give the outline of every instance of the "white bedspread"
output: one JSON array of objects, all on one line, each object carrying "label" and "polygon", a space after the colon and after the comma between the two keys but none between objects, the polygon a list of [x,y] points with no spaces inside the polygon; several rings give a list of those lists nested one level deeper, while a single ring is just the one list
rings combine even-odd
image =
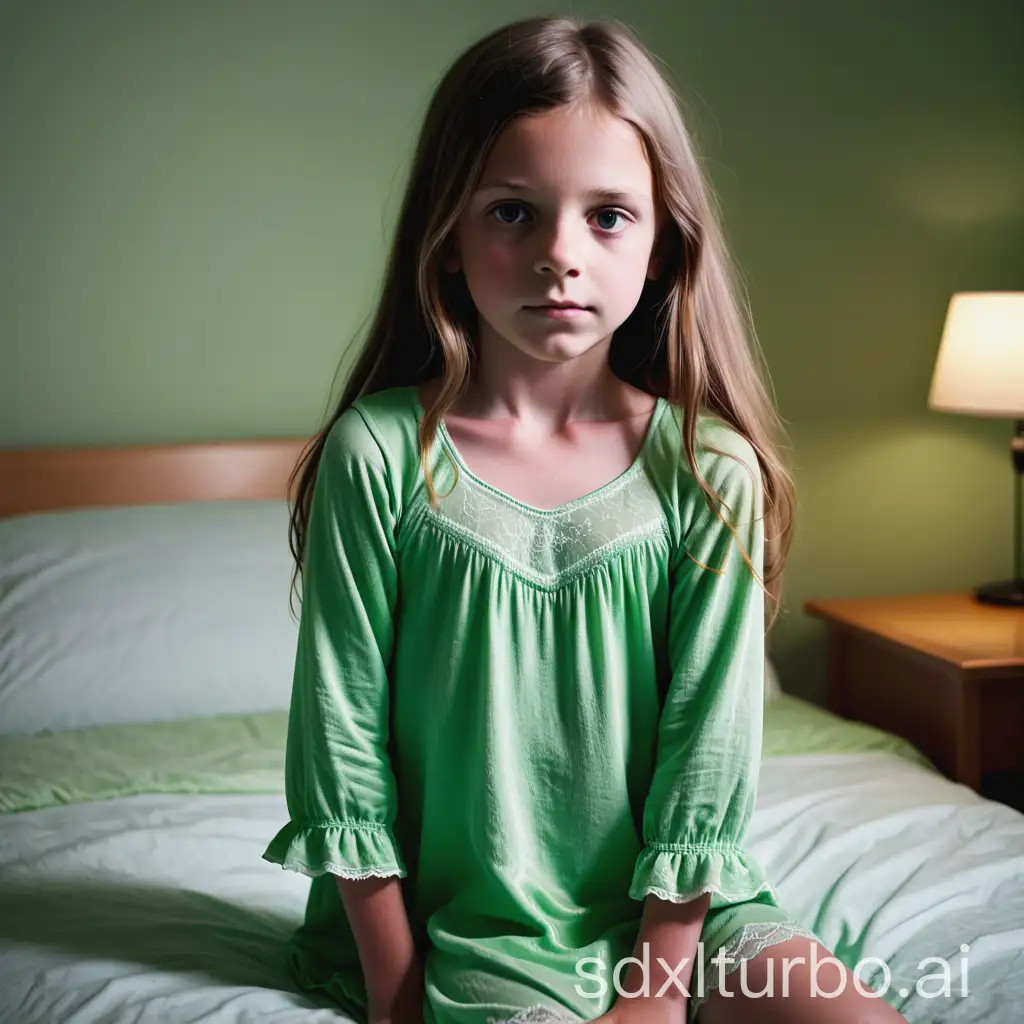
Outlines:
[{"label": "white bedspread", "polygon": [[[351,1019],[292,992],[281,945],[302,916],[309,880],[262,861],[261,853],[286,816],[283,795],[141,795],[0,815],[0,1021],[4,1024],[183,1024],[243,1021],[347,1022]],[[850,963],[867,956],[882,957],[892,972],[894,989],[908,992],[892,999],[910,1021],[1019,1023],[1024,1005],[1024,815],[986,800],[890,753],[774,757],[765,761],[750,840],[789,908]],[[948,959],[953,990],[947,998],[928,998],[915,990],[920,977],[937,973],[936,965],[917,966],[926,956]]]}]

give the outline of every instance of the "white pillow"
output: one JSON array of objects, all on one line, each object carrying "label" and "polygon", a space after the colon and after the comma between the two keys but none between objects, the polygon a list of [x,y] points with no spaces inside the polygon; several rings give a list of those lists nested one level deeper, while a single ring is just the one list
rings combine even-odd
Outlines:
[{"label": "white pillow", "polygon": [[288,545],[288,509],[285,501],[224,501],[59,511],[0,519],[0,736],[273,709],[288,708],[299,627],[288,607],[292,560]]},{"label": "white pillow", "polygon": [[764,687],[764,703],[769,704],[783,694],[777,671],[771,659],[772,658],[766,657],[765,662]]}]

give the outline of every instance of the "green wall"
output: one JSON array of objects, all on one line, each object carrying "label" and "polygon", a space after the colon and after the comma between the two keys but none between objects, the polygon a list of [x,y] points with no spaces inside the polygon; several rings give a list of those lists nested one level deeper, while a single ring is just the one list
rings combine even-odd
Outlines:
[{"label": "green wall", "polygon": [[[544,5],[461,0],[445,3],[3,2],[0,19],[0,447],[134,443],[306,434],[326,411],[344,350],[371,310],[412,142],[430,89],[455,53],[487,29],[521,15],[554,10]],[[671,68],[724,213],[793,448],[800,517],[788,573],[786,611],[770,642],[787,689],[814,698],[823,692],[824,652],[821,625],[801,611],[805,598],[965,587],[1011,573],[1012,478],[1008,450],[1010,423],[928,412],[925,399],[947,302],[954,290],[1021,289],[1024,264],[1024,62],[1020,61],[1021,4],[1014,2],[724,0],[668,3],[645,1],[562,10],[627,19]]]}]

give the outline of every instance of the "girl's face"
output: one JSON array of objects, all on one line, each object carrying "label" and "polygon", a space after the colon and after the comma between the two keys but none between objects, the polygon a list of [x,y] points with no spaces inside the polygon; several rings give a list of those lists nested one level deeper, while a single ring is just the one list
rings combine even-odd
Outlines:
[{"label": "girl's face", "polygon": [[[502,133],[489,156],[478,186],[454,228],[454,254],[445,265],[450,272],[461,267],[480,317],[481,345],[503,341],[536,358],[552,362],[571,359],[610,338],[638,304],[646,276],[655,277],[658,270],[652,255],[657,229],[652,174],[640,137],[631,125],[600,108],[561,108],[516,119]],[[570,303],[582,308],[560,314],[538,308],[553,303]]]}]

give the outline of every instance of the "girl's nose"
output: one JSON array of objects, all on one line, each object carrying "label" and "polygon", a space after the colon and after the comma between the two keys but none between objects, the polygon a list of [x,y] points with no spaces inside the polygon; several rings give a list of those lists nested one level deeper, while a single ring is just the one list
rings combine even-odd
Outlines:
[{"label": "girl's nose", "polygon": [[578,243],[575,236],[573,227],[564,223],[550,227],[539,239],[537,252],[534,262],[534,269],[538,274],[550,273],[560,276],[579,276]]}]

